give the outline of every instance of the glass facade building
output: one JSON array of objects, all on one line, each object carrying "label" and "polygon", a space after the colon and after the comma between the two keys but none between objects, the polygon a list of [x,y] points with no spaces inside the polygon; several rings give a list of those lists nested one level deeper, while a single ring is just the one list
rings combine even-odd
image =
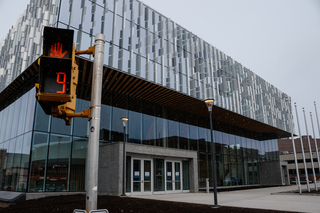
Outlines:
[{"label": "glass facade building", "polygon": [[[128,143],[175,150],[188,150],[197,152],[197,171],[199,188],[205,187],[206,179],[212,180],[211,151],[209,120],[207,112],[199,113],[149,98],[144,98],[144,93],[157,92],[157,88],[165,88],[177,95],[189,98],[195,102],[214,97],[216,109],[223,113],[238,116],[234,121],[219,120],[214,118],[214,144],[216,153],[217,182],[219,186],[260,184],[259,163],[279,161],[277,138],[280,136],[271,131],[255,130],[239,123],[244,119],[275,129],[279,132],[285,133],[289,132],[289,118],[291,114],[291,103],[284,99],[288,96],[233,59],[166,17],[137,0],[50,0],[46,1],[32,0],[25,13],[0,46],[0,81],[2,85],[0,96],[0,171],[1,184],[0,190],[32,192],[75,191],[85,191],[86,156],[89,131],[89,122],[82,118],[73,118],[70,126],[66,126],[62,120],[46,115],[36,99],[36,89],[31,85],[37,81],[37,58],[41,56],[42,32],[43,26],[52,26],[74,30],[74,39],[77,50],[84,50],[93,45],[95,34],[102,33],[106,35],[100,133],[100,145],[112,144],[123,140],[122,117],[129,117],[126,135]],[[177,189],[190,190],[188,175],[190,166],[185,159],[172,164],[158,156],[149,161],[144,161],[144,168],[134,156],[127,155],[127,192],[133,192],[140,189],[136,180],[141,181],[134,171],[144,171],[146,182],[154,174],[149,185],[144,185],[144,190],[162,191]],[[77,95],[76,112],[90,107],[91,56],[78,58],[80,74]],[[144,87],[142,91],[133,90],[131,83],[139,88],[138,82],[154,86]],[[166,168],[165,185],[160,176]],[[25,78],[30,80],[31,84],[23,84]],[[15,88],[17,92],[13,92],[10,88]],[[23,86],[15,87],[20,82]]]},{"label": "glass facade building", "polygon": [[[13,103],[0,112],[1,128],[0,137],[1,159],[1,190],[37,192],[42,191],[84,191],[86,158],[89,129],[89,122],[82,118],[73,118],[71,126],[66,126],[63,120],[46,115],[40,105],[36,101],[34,87]],[[130,97],[120,97],[126,99],[125,105],[120,106],[111,101],[108,105],[103,104],[101,111],[100,144],[122,141],[123,137],[123,129],[120,117],[128,117],[127,142],[178,149],[193,150],[198,152],[199,186],[205,188],[205,179],[211,177],[211,154],[210,131],[208,127],[208,119],[181,111]],[[259,184],[259,174],[258,170],[259,162],[279,160],[277,139],[261,140],[249,138],[251,133],[243,130],[243,136],[236,135],[214,130],[214,138],[216,154],[218,186],[243,185]],[[89,107],[90,101],[77,99],[77,112]],[[108,96],[112,96],[111,100],[116,99],[121,95],[109,92]],[[222,128],[235,128],[226,125]]]}]

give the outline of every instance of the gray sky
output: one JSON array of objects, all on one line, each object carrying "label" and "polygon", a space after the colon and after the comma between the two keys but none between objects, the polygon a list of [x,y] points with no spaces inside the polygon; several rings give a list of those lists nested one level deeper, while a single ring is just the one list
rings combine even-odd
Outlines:
[{"label": "gray sky", "polygon": [[[291,97],[293,102],[297,102],[301,129],[302,133],[306,133],[301,107],[305,107],[307,120],[311,120],[308,112],[312,112],[315,122],[314,103],[316,100],[320,116],[320,73],[320,0],[314,0],[191,0],[143,0],[145,4],[164,15],[219,49],[272,84]],[[2,40],[10,27],[14,24],[20,13],[24,11],[30,0],[0,0],[0,39]],[[309,134],[313,134],[310,121],[308,127]],[[316,137],[319,137],[316,123]],[[296,118],[294,121],[297,128]]]}]

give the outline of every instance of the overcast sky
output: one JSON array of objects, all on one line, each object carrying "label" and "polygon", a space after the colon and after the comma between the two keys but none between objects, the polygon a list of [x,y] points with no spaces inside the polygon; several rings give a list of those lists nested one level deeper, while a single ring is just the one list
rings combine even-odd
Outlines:
[{"label": "overcast sky", "polygon": [[[143,2],[155,10],[187,29],[225,53],[291,97],[293,102],[297,102],[301,130],[305,135],[306,131],[301,107],[305,107],[307,120],[311,120],[309,113],[313,113],[317,137],[319,137],[314,110],[314,101],[316,101],[318,110],[320,115],[320,33],[320,0],[144,0]],[[0,0],[0,39],[2,40],[10,28],[29,3],[29,0]],[[308,125],[309,134],[313,134],[310,121]],[[295,118],[296,134],[297,132],[297,122]]]}]

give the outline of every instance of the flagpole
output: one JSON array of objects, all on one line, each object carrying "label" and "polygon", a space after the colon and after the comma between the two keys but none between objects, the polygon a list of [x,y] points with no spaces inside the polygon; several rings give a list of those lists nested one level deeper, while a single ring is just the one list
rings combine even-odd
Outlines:
[{"label": "flagpole", "polygon": [[[319,156],[317,143],[316,138],[314,127],[313,122],[312,113],[310,112],[311,121],[313,132],[314,137],[314,141],[315,145],[317,158],[319,171],[320,171],[320,160]],[[317,189],[316,189],[317,191],[319,190]]]},{"label": "flagpole", "polygon": [[306,130],[308,142],[309,151],[311,163],[313,175],[315,187],[316,191],[318,191],[317,183],[316,178],[314,166],[313,160],[313,156],[311,147],[309,135],[308,130],[306,118],[305,113],[304,107],[303,109],[302,107],[303,111],[304,118]]},{"label": "flagpole", "polygon": [[296,102],[295,104],[294,102],[296,114],[298,127],[299,134],[301,147],[302,151],[303,163],[304,163],[305,177],[307,184],[307,188],[308,192],[310,192],[310,188],[309,183],[308,173],[307,169],[305,156],[304,152],[304,148],[302,138],[300,128],[298,115]]},{"label": "flagpole", "polygon": [[[290,124],[290,129],[292,142],[294,157],[296,170],[297,180],[298,189],[300,194],[302,193],[301,188],[300,176],[299,171],[297,160],[296,150],[295,148],[295,144],[293,136],[293,119],[292,110],[289,111],[291,111],[291,112],[289,116],[290,116],[290,120],[289,118]],[[288,104],[289,100],[288,97],[286,97],[286,101]],[[291,109],[291,105],[290,108]]]}]

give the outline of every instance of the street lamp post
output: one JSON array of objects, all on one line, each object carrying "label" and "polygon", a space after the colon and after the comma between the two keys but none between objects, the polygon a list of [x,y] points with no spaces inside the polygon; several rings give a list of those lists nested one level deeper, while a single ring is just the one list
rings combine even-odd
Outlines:
[{"label": "street lamp post", "polygon": [[123,123],[124,130],[123,137],[123,167],[122,184],[122,192],[121,196],[126,196],[125,191],[125,177],[126,169],[125,171],[126,157],[125,149],[126,135],[125,137],[126,124],[128,120],[128,118],[124,117],[122,118],[121,119]]},{"label": "street lamp post", "polygon": [[216,176],[215,159],[215,153],[213,140],[213,136],[212,119],[212,109],[214,101],[214,99],[208,99],[204,101],[208,109],[209,113],[210,120],[210,124],[211,142],[211,147],[212,165],[212,172],[213,178],[214,196],[214,205],[211,207],[219,207],[217,200],[217,185]]}]

